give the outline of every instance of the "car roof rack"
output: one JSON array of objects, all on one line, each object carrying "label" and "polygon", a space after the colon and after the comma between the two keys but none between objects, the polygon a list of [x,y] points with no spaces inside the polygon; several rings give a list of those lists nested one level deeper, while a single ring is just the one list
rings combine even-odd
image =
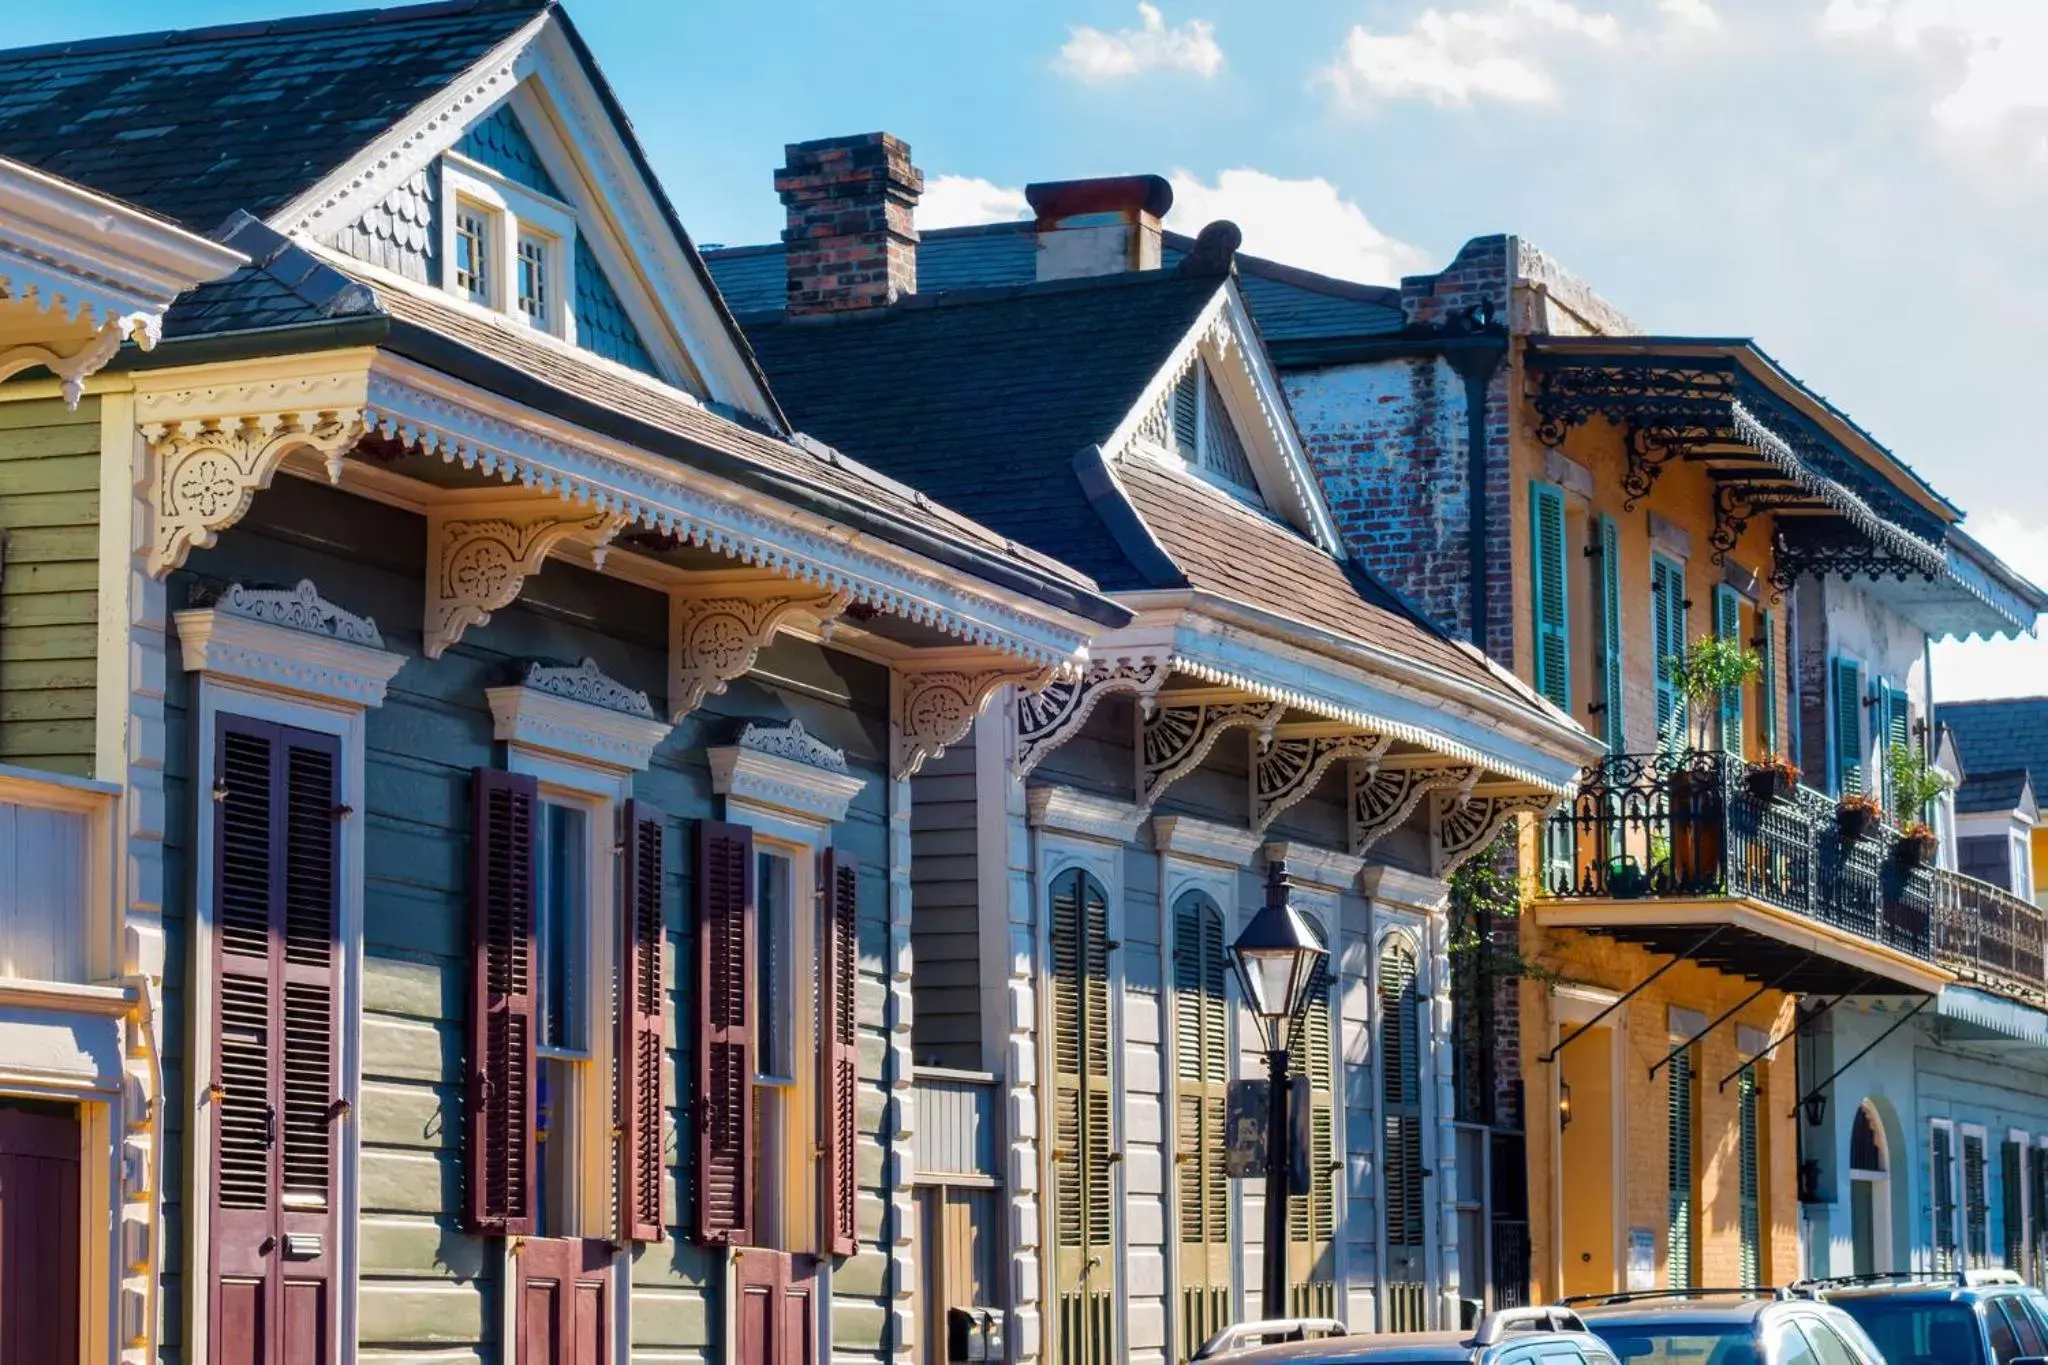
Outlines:
[{"label": "car roof rack", "polygon": [[1963,1270],[1956,1273],[1955,1283],[1963,1287],[2006,1285],[2022,1285],[2026,1282],[2018,1273],[2008,1268],[1996,1267]]},{"label": "car roof rack", "polygon": [[1503,1309],[1487,1315],[1481,1322],[1471,1343],[1475,1346],[1493,1345],[1511,1335],[1530,1332],[1587,1332],[1587,1326],[1578,1313],[1567,1307],[1538,1305]]},{"label": "car roof rack", "polygon": [[1793,1291],[1807,1293],[1828,1289],[1908,1285],[1963,1287],[2016,1286],[2025,1284],[2025,1280],[2010,1268],[1971,1268],[1960,1271],[1900,1270],[1803,1279],[1790,1286]]},{"label": "car roof rack", "polygon": [[1563,1306],[1616,1306],[1645,1301],[1718,1297],[1736,1297],[1781,1300],[1789,1299],[1791,1295],[1786,1288],[1770,1286],[1749,1287],[1718,1287],[1676,1288],[1569,1296],[1558,1301]]},{"label": "car roof rack", "polygon": [[1305,1340],[1313,1336],[1343,1336],[1348,1334],[1346,1323],[1333,1318],[1300,1317],[1260,1320],[1236,1324],[1222,1330],[1208,1341],[1191,1357],[1191,1361],[1204,1361],[1245,1349],[1250,1343],[1274,1340]]}]

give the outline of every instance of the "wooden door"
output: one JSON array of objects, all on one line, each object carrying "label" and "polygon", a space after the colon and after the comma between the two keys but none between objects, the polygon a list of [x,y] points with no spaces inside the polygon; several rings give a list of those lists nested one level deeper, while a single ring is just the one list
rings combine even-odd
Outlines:
[{"label": "wooden door", "polygon": [[75,1111],[42,1105],[0,1108],[0,1365],[77,1365],[80,1321],[78,1300],[80,1165],[81,1130]]},{"label": "wooden door", "polygon": [[817,1365],[823,1355],[817,1337],[816,1263],[812,1257],[752,1248],[736,1251],[733,1271],[735,1359],[745,1365]]},{"label": "wooden door", "polygon": [[610,1292],[612,1272],[610,1243],[599,1239],[531,1238],[518,1243],[515,1292],[518,1310],[516,1365],[607,1365],[610,1360]]},{"label": "wooden door", "polygon": [[217,735],[215,788],[213,1089],[208,1098],[215,1144],[211,1184],[211,1359],[219,1365],[325,1365],[333,1357],[334,1157],[338,862],[339,752],[335,737],[224,715]]}]

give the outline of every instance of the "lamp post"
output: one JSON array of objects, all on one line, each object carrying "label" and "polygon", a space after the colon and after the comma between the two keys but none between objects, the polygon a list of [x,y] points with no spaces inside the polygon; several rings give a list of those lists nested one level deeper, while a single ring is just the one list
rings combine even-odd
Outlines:
[{"label": "lamp post", "polygon": [[1233,944],[1234,961],[1245,1001],[1265,1029],[1270,1084],[1267,1121],[1263,1317],[1270,1320],[1286,1316],[1287,1278],[1287,1207],[1291,1150],[1289,1108],[1289,1033],[1307,1002],[1317,967],[1328,954],[1289,902],[1290,886],[1281,860],[1269,864],[1265,902]]}]

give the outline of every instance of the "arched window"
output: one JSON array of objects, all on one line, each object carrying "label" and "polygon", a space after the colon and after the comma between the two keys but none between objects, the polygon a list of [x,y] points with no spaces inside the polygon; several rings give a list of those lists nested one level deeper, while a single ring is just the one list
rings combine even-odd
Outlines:
[{"label": "arched window", "polygon": [[1111,1168],[1111,1091],[1107,895],[1100,883],[1079,868],[1060,874],[1051,887],[1050,917],[1053,1090],[1052,1138],[1054,1277],[1057,1298],[1059,1359],[1079,1365],[1105,1365],[1116,1358],[1113,1335],[1114,1234]]},{"label": "arched window", "polygon": [[[1337,1317],[1335,1261],[1336,1181],[1339,1172],[1334,1147],[1334,1070],[1332,984],[1334,963],[1325,955],[1311,980],[1307,1002],[1291,1033],[1289,1048],[1295,1073],[1306,1078],[1309,1100],[1307,1123],[1309,1140],[1305,1191],[1292,1196],[1289,1209],[1291,1309],[1300,1316]],[[1315,915],[1303,916],[1318,942],[1328,949],[1328,935]],[[1304,1189],[1298,1179],[1293,1188]]]},{"label": "arched window", "polygon": [[1384,1328],[1394,1331],[1419,1331],[1427,1328],[1427,1282],[1424,1264],[1425,1230],[1422,1148],[1420,1001],[1415,950],[1404,937],[1388,939],[1379,961],[1380,1054],[1383,1116],[1382,1202],[1387,1262],[1388,1304]]},{"label": "arched window", "polygon": [[1184,1360],[1231,1321],[1233,1248],[1230,1240],[1229,1185],[1224,1161],[1230,1070],[1227,983],[1230,976],[1223,911],[1207,893],[1192,889],[1176,900],[1173,912],[1172,1000],[1174,1045],[1174,1130],[1181,1301],[1178,1359]]}]

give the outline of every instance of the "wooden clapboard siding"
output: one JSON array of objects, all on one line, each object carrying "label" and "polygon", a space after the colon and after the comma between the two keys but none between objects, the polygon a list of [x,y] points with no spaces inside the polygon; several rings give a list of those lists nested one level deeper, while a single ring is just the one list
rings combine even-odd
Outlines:
[{"label": "wooden clapboard siding", "polygon": [[911,782],[913,807],[912,912],[913,1052],[919,1064],[973,1070],[983,1069],[979,902],[974,746],[971,738],[928,763]]},{"label": "wooden clapboard siding", "polygon": [[[286,477],[256,499],[247,518],[170,581],[171,606],[181,608],[195,576],[290,583],[310,576],[333,601],[375,618],[389,646],[412,656],[367,722],[365,953],[362,1103],[361,1360],[387,1362],[498,1361],[497,1289],[489,1244],[460,1230],[463,1037],[467,1006],[469,786],[472,767],[500,762],[484,692],[513,656],[595,657],[608,673],[662,701],[666,670],[666,606],[658,596],[555,563],[527,583],[524,597],[436,662],[419,657],[425,527],[419,518]],[[718,1321],[705,1296],[716,1262],[682,1234],[689,1206],[673,1154],[694,1150],[693,1120],[682,1099],[693,1080],[690,985],[695,979],[693,936],[688,930],[690,823],[717,810],[703,748],[729,741],[743,719],[798,720],[869,778],[835,844],[860,862],[858,1250],[835,1271],[835,1360],[879,1360],[888,1324],[883,1067],[888,905],[886,672],[864,662],[785,639],[764,652],[759,670],[683,722],[636,781],[636,796],[668,814],[664,904],[669,1167],[663,1181],[664,1240],[634,1249],[630,1273],[635,1359],[669,1365],[712,1356]],[[174,670],[168,687],[167,849],[166,1158],[183,1161],[186,929],[191,868],[190,679]],[[175,1250],[166,1258],[166,1359],[179,1360],[182,1261]],[[169,1226],[182,1237],[182,1167],[166,1177]]]},{"label": "wooden clapboard siding", "polygon": [[7,541],[0,553],[0,762],[90,776],[95,743],[95,658],[98,600],[99,399],[88,396],[71,412],[56,398],[0,403],[0,536]]}]

